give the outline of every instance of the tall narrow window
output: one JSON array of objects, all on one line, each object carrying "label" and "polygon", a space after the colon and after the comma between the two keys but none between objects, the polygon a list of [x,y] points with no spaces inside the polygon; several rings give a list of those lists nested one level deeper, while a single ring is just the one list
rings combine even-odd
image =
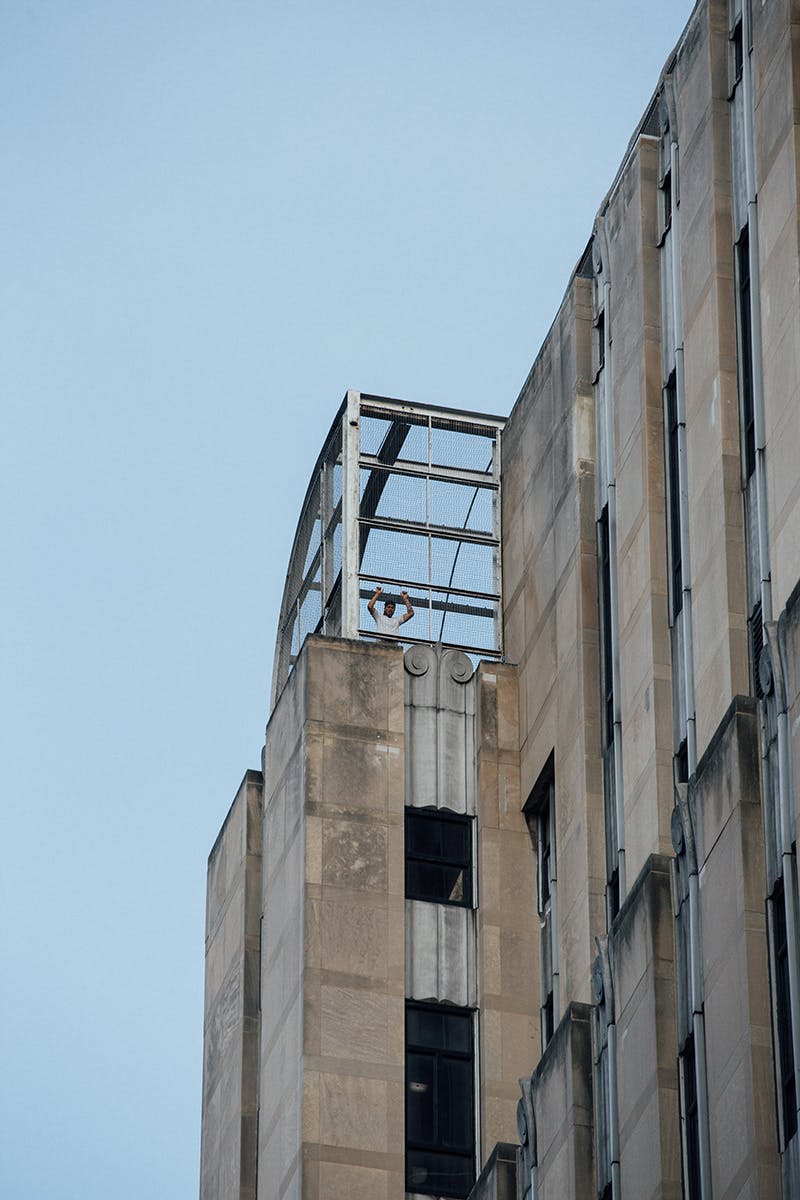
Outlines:
[{"label": "tall narrow window", "polygon": [[406,1004],[406,1189],[411,1192],[446,1197],[467,1197],[475,1178],[475,1153],[473,1012],[443,1005]]},{"label": "tall narrow window", "polygon": [[613,1192],[611,1157],[611,1106],[609,1069],[608,1024],[609,1013],[606,1003],[601,962],[599,958],[594,963],[592,974],[593,1005],[592,1010],[593,1092],[595,1173],[598,1200],[611,1200]]},{"label": "tall narrow window", "polygon": [[752,334],[751,315],[751,288],[749,254],[749,230],[745,227],[737,244],[737,295],[739,351],[739,382],[741,406],[741,453],[744,476],[747,481],[755,471],[756,453],[754,406]]},{"label": "tall narrow window", "polygon": [[752,681],[752,693],[760,700],[764,695],[760,680],[759,669],[760,658],[763,647],[763,629],[762,606],[759,600],[754,606],[748,621],[748,626],[750,653],[750,661]]},{"label": "tall narrow window", "polygon": [[774,1017],[778,1047],[778,1102],[782,1149],[786,1146],[797,1131],[796,1088],[792,1031],[784,883],[781,877],[774,888],[771,903],[774,970],[773,997]]},{"label": "tall narrow window", "polygon": [[407,808],[405,820],[405,843],[406,851],[405,888],[406,898],[472,907],[472,820],[468,817],[442,810]]},{"label": "tall narrow window", "polygon": [[683,600],[683,572],[681,542],[681,520],[679,458],[679,430],[676,379],[673,371],[664,391],[666,468],[668,541],[670,580],[670,604],[673,622],[681,611]]},{"label": "tall narrow window", "polygon": [[598,315],[595,326],[595,359],[596,367],[595,376],[595,381],[605,366],[605,320],[604,313],[601,311]]},{"label": "tall narrow window", "polygon": [[680,1101],[683,1118],[683,1152],[682,1161],[684,1176],[684,1195],[687,1200],[700,1200],[700,1166],[698,1109],[694,1036],[690,1035],[685,1043],[679,1058]]},{"label": "tall narrow window", "polygon": [[[691,975],[691,926],[689,860],[682,825],[673,815],[673,845],[677,854],[672,861],[673,892],[677,905],[675,924],[675,963],[676,969],[679,1101],[681,1122],[681,1156],[683,1179],[683,1193],[687,1200],[700,1200],[700,1135],[698,1114],[697,1059],[697,1047],[694,1036],[694,1020]],[[681,766],[676,755],[676,771],[680,774]]]},{"label": "tall narrow window", "polygon": [[542,1048],[546,1046],[554,1032],[558,1009],[558,962],[556,889],[557,883],[555,833],[555,799],[553,757],[551,753],[547,764],[535,786],[525,807],[525,814],[535,849],[537,865],[537,905],[540,923],[541,985],[540,1015]]},{"label": "tall narrow window", "polygon": [[674,756],[674,768],[675,782],[680,783],[687,783],[689,778],[688,759],[688,752],[687,739],[684,737]]},{"label": "tall narrow window", "polygon": [[660,189],[659,218],[659,242],[662,242],[671,226],[672,220],[672,176],[671,171],[667,170],[664,176]]},{"label": "tall narrow window", "polygon": [[615,783],[614,720],[615,701],[613,685],[613,645],[611,611],[611,575],[609,513],[607,504],[603,509],[597,528],[599,571],[599,605],[602,703],[601,722],[604,786],[605,830],[606,839],[607,913],[609,924],[619,911],[619,843],[616,814]]},{"label": "tall narrow window", "polygon": [[764,675],[763,701],[761,705],[763,742],[766,752],[763,758],[763,789],[768,900],[767,911],[773,1054],[779,1147],[783,1153],[798,1133],[797,1113],[798,1085],[795,1066],[795,1030],[792,1009],[792,982],[790,964],[790,925],[787,911],[797,888],[796,846],[787,844],[781,809],[779,730],[780,708],[771,672]]},{"label": "tall narrow window", "polygon": [[730,58],[729,62],[730,80],[730,94],[732,94],[737,84],[741,80],[743,72],[744,49],[743,44],[743,29],[742,20],[740,15],[729,37],[730,43]]}]

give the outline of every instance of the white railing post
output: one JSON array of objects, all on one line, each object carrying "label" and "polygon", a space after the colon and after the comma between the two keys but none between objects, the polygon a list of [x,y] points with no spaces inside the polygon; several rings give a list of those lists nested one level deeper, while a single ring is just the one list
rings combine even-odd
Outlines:
[{"label": "white railing post", "polygon": [[346,408],[343,420],[342,445],[342,637],[355,640],[358,636],[359,618],[359,513],[360,501],[359,472],[359,428],[360,392],[348,390]]}]

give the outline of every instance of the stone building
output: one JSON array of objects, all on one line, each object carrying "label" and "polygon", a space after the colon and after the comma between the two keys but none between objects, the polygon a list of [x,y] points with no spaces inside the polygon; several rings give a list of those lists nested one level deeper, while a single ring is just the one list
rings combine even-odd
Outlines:
[{"label": "stone building", "polygon": [[[209,858],[201,1200],[392,1200],[419,1196],[544,1199],[800,1197],[800,976],[796,855],[800,742],[800,4],[791,0],[699,0],[606,196],[546,340],[508,420],[347,393],[312,474],[287,575],[261,772],[248,770]],[[380,636],[368,606],[379,583],[402,606],[398,589],[407,585],[415,617]]]}]

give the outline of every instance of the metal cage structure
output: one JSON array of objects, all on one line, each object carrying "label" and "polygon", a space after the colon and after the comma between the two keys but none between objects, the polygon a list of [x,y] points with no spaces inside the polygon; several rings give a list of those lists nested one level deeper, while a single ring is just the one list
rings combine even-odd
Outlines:
[{"label": "metal cage structure", "polygon": [[[337,414],[314,469],[303,504],[290,557],[279,620],[272,686],[273,707],[308,634],[397,641],[401,645],[441,643],[479,658],[502,658],[501,441],[505,418],[406,402],[349,391]],[[380,603],[392,598],[401,613],[400,590],[407,589],[415,614],[395,635],[379,634],[367,606],[378,585],[384,587]]]}]

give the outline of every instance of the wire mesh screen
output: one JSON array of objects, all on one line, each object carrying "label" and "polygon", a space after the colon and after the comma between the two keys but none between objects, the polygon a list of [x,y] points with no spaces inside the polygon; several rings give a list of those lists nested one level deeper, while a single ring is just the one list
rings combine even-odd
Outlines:
[{"label": "wire mesh screen", "polygon": [[[436,410],[420,411],[398,404],[390,408],[372,400],[361,403],[359,458],[359,589],[358,626],[361,636],[393,637],[401,642],[440,641],[483,655],[498,656],[502,653],[500,630],[499,431],[503,422],[487,423]],[[395,604],[394,619],[408,615],[400,590],[406,588],[413,614],[392,634],[378,628],[376,617],[383,613],[385,600]],[[384,588],[371,613],[369,603],[378,585]]]},{"label": "wire mesh screen", "polygon": [[[289,563],[279,626],[273,682],[273,704],[291,670],[305,638],[313,633],[350,637],[389,636],[402,644],[440,641],[479,656],[498,657],[502,654],[500,608],[500,435],[503,419],[474,416],[348,393],[319,457],[307,491]],[[407,590],[412,616],[392,633],[380,633],[374,617],[383,613],[386,599],[395,602],[395,618],[407,615],[400,590]],[[378,585],[384,590],[371,612],[370,602]]]},{"label": "wire mesh screen", "polygon": [[431,463],[435,466],[455,467],[472,471],[491,471],[493,462],[495,439],[493,432],[481,433],[463,423],[454,422],[445,427],[440,423],[431,425]]}]

